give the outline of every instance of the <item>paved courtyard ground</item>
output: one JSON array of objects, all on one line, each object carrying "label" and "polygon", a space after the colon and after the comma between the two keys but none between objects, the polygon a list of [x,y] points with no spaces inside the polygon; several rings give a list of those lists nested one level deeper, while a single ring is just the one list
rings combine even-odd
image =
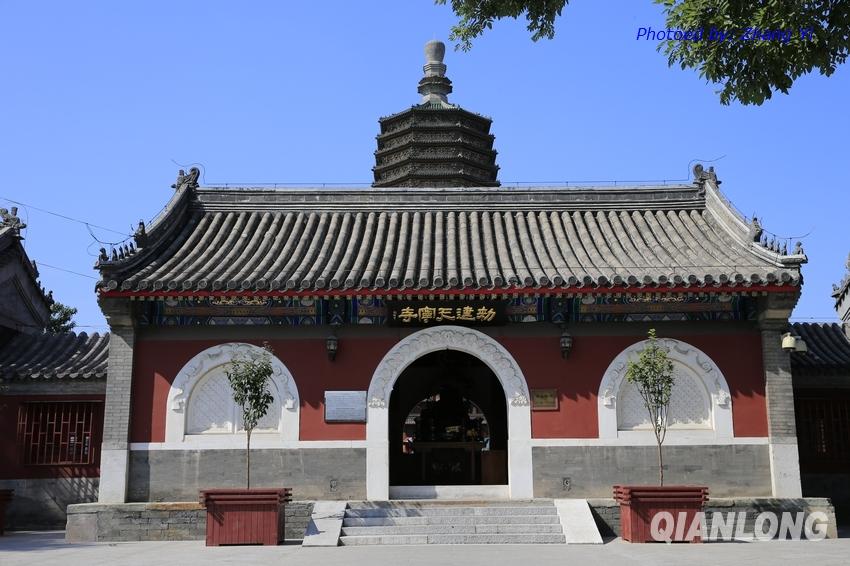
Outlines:
[{"label": "paved courtyard ground", "polygon": [[302,548],[297,545],[274,547],[230,547],[208,548],[201,542],[136,542],[126,543],[66,544],[61,532],[39,533],[12,533],[0,538],[0,566],[32,565],[139,566],[171,565],[190,566],[201,564],[269,564],[337,566],[380,564],[395,566],[436,566],[460,564],[471,566],[605,565],[652,565],[656,564],[692,566],[726,564],[815,564],[825,566],[850,564],[850,538],[812,542],[783,541],[743,543],[714,543],[698,545],[632,545],[616,539],[599,546],[570,545],[440,546]]}]

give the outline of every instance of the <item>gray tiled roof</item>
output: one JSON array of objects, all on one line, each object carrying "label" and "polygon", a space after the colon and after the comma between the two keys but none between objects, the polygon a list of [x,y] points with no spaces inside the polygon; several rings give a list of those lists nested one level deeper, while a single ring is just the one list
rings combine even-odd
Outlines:
[{"label": "gray tiled roof", "polygon": [[100,257],[101,288],[120,291],[301,290],[320,293],[344,290],[431,291],[458,289],[508,290],[568,289],[576,287],[645,287],[798,284],[804,255],[785,255],[754,242],[743,218],[733,211],[717,189],[693,186],[569,189],[565,188],[373,189],[180,189],[157,222],[149,227],[138,251],[128,251],[116,260]]},{"label": "gray tiled roof", "polygon": [[795,368],[814,370],[839,370],[850,371],[850,341],[845,334],[841,325],[836,323],[793,323],[792,328],[793,333],[801,337],[806,343],[808,350],[807,354],[792,353],[792,363]]},{"label": "gray tiled roof", "polygon": [[0,319],[7,318],[10,313],[18,310],[18,314],[10,317],[17,322],[12,326],[29,333],[41,331],[48,320],[50,307],[53,302],[52,295],[46,292],[39,281],[39,273],[35,262],[30,259],[21,243],[20,230],[15,227],[5,226],[0,221],[0,295],[4,302],[0,307]]},{"label": "gray tiled roof", "polygon": [[69,332],[61,334],[38,334],[34,335],[18,334],[0,348],[0,381],[64,379],[105,379],[107,367],[109,335],[96,333],[89,335],[83,332],[79,334]]},{"label": "gray tiled roof", "polygon": [[[33,284],[35,288],[40,289],[38,278],[39,274],[36,266],[28,257],[23,247],[20,243],[21,238],[17,232],[12,228],[0,226],[0,259],[4,259],[8,255],[14,255]],[[48,302],[45,294],[41,293],[46,303]]]}]

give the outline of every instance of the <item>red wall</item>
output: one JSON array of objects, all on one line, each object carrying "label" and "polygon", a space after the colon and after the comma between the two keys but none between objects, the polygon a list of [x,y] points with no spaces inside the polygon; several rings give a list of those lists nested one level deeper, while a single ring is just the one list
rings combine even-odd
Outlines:
[{"label": "red wall", "polygon": [[93,432],[92,447],[95,451],[95,464],[86,466],[23,465],[23,457],[17,439],[18,414],[21,404],[25,402],[86,401],[104,401],[104,395],[2,395],[0,399],[0,429],[2,436],[0,443],[0,479],[30,479],[53,478],[98,477],[102,434],[102,418],[95,425]]},{"label": "red wall", "polygon": [[[342,339],[335,362],[328,361],[324,339],[268,341],[277,356],[294,376],[301,401],[301,440],[365,440],[365,423],[325,423],[324,418],[324,390],[367,390],[374,370],[384,355],[395,344],[393,339],[358,340]],[[135,348],[131,442],[163,442],[165,435],[165,414],[168,391],[179,370],[194,356],[205,349],[220,343],[220,341],[137,341]],[[243,340],[260,345],[259,341]]]},{"label": "red wall", "polygon": [[[613,359],[624,349],[643,338],[636,336],[577,336],[570,358],[561,358],[557,336],[545,337],[499,337],[500,341],[517,360],[531,388],[558,388],[560,397],[560,411],[532,411],[532,433],[535,438],[594,438],[598,436],[597,417],[597,391],[604,372]],[[301,400],[301,440],[365,440],[365,423],[325,423],[323,402],[325,390],[367,390],[374,370],[382,358],[395,342],[392,338],[370,339],[347,338],[340,341],[340,350],[334,363],[327,359],[324,339],[269,341],[276,354],[294,375]],[[760,335],[756,332],[720,335],[678,335],[674,337],[696,346],[712,358],[726,377],[732,397],[735,436],[767,436],[767,424]],[[171,383],[181,368],[196,354],[221,341],[174,341],[143,340],[136,342],[131,442],[164,442],[166,400]]]},{"label": "red wall", "polygon": [[[560,398],[559,411],[532,411],[532,435],[536,438],[594,438],[598,437],[597,394],[602,377],[608,366],[619,353],[629,346],[644,338],[636,336],[576,336],[569,359],[561,358],[557,335],[549,338],[507,338],[500,340],[516,359],[522,369],[530,388],[558,388]],[[672,336],[697,347],[713,359],[725,377],[730,388],[735,436],[767,437],[767,422],[760,335],[756,333],[721,335],[680,335]]]}]

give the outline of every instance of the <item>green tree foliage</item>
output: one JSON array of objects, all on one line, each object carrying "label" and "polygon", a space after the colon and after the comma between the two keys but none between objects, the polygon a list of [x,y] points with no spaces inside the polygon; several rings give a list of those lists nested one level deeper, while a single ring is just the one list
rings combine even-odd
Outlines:
[{"label": "green tree foliage", "polygon": [[[720,85],[720,103],[727,105],[736,100],[744,104],[760,105],[778,91],[786,94],[796,79],[815,70],[829,77],[838,66],[846,61],[850,47],[850,2],[834,0],[652,0],[663,7],[668,30],[704,30],[703,40],[697,41],[663,41],[658,47],[667,57],[669,65],[696,70],[701,77],[712,83]],[[451,38],[463,50],[470,49],[473,41],[500,19],[526,17],[533,40],[554,37],[556,20],[568,0],[451,0],[451,7],[460,20],[452,29]],[[790,40],[743,40],[748,29],[770,32],[780,30],[792,33]],[[708,41],[707,36],[712,27],[728,34],[723,41]],[[448,0],[435,0],[439,4],[445,4]]]},{"label": "green tree foliage", "polygon": [[50,316],[46,328],[46,332],[54,334],[69,332],[76,327],[76,322],[72,320],[73,316],[77,313],[77,308],[67,306],[57,301],[52,303],[50,307]]},{"label": "green tree foliage", "polygon": [[266,414],[274,398],[269,389],[269,384],[273,371],[271,363],[272,348],[264,342],[262,352],[253,351],[244,356],[237,356],[228,365],[226,372],[227,377],[232,390],[234,402],[240,407],[243,425],[247,439],[246,452],[247,488],[250,488],[250,445],[252,432],[259,422]]},{"label": "green tree foliage", "polygon": [[[460,20],[452,29],[450,39],[459,42],[458,46],[464,50],[470,50],[473,40],[483,34],[485,30],[491,29],[494,21],[504,18],[518,19],[524,13],[528,22],[527,29],[531,32],[533,42],[543,38],[552,39],[555,33],[555,20],[561,13],[568,0],[451,0],[451,7]],[[446,4],[448,0],[435,0],[437,4]]]},{"label": "green tree foliage", "polygon": [[665,349],[658,344],[655,330],[650,328],[646,347],[640,352],[637,360],[628,362],[625,378],[635,386],[644,402],[657,440],[659,473],[659,485],[663,485],[663,466],[662,445],[666,436],[668,421],[668,411],[675,381],[672,364]]}]

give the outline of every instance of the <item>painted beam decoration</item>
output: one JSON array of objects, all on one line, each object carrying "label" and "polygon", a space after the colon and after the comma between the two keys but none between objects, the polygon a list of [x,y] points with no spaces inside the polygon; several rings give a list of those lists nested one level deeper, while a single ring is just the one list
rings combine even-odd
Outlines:
[{"label": "painted beam decoration", "polygon": [[606,295],[587,295],[574,299],[570,310],[572,322],[652,322],[708,320],[752,320],[755,315],[755,302],[742,297],[727,295],[701,294],[670,295],[647,293],[648,294],[625,295],[619,297]]},{"label": "painted beam decoration", "polygon": [[506,301],[469,299],[465,300],[386,300],[388,314],[387,323],[392,326],[429,326],[445,324],[476,326],[501,325],[507,322]]},{"label": "painted beam decoration", "polygon": [[325,317],[331,318],[334,305],[308,297],[208,296],[206,297],[183,297],[167,298],[163,300],[139,303],[137,315],[140,325],[177,326],[188,326],[275,325],[319,325]]},{"label": "painted beam decoration", "polygon": [[712,320],[752,320],[756,312],[756,301],[750,297],[706,292],[668,294],[651,292],[631,294],[595,294],[560,296],[519,295],[448,297],[438,295],[430,298],[419,295],[410,298],[369,296],[351,297],[303,297],[240,295],[224,296],[170,297],[136,301],[135,312],[140,325],[179,326],[286,325],[290,326],[360,324],[420,327],[448,324],[466,326],[487,326],[522,323],[549,322],[556,324],[583,322],[646,322]]}]

